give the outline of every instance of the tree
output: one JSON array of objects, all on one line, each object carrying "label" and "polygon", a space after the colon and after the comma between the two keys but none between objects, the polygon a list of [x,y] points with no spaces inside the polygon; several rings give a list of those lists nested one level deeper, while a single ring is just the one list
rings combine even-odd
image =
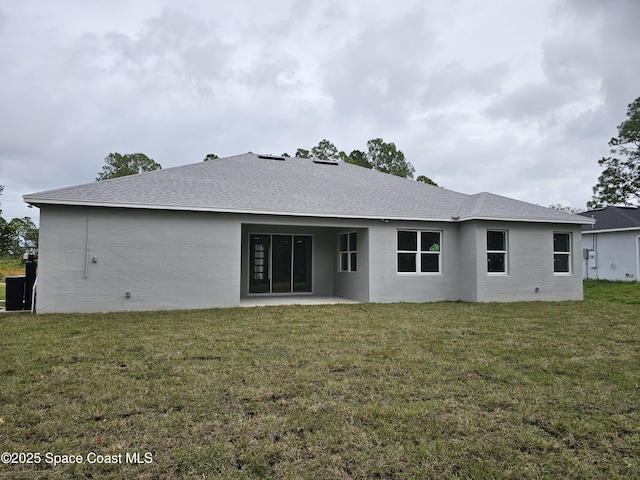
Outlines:
[{"label": "tree", "polygon": [[[1,196],[4,189],[4,186],[2,185],[0,185],[0,194]],[[0,215],[2,214],[2,210],[0,207]]]},{"label": "tree", "polygon": [[219,156],[215,154],[210,153],[206,155],[203,161],[210,161],[212,160],[219,159]]},{"label": "tree", "polygon": [[548,208],[552,209],[566,213],[573,214],[578,214],[583,212],[585,210],[578,208],[573,208],[569,206],[564,206],[560,204],[553,204],[548,206]]},{"label": "tree", "polygon": [[438,186],[438,184],[428,177],[423,175],[421,175],[416,178],[416,181],[424,183],[435,186]]},{"label": "tree", "polygon": [[640,205],[640,97],[628,106],[627,113],[627,119],[618,126],[618,136],[610,140],[611,153],[626,158],[610,157],[604,157],[598,161],[599,165],[605,167],[596,184],[593,188],[593,198],[586,204],[590,208],[600,208],[607,205],[621,204],[626,205]]},{"label": "tree", "polygon": [[311,149],[311,157],[316,158],[322,160],[339,161],[343,158],[344,152],[339,152],[336,146],[332,143],[325,139],[324,139],[319,142],[319,144]]},{"label": "tree", "polygon": [[158,170],[162,168],[160,164],[141,153],[127,154],[122,155],[118,153],[110,153],[105,159],[105,164],[95,181],[100,181],[115,178],[151,171]]},{"label": "tree", "polygon": [[403,152],[397,149],[394,143],[386,143],[380,138],[368,140],[367,144],[368,150],[367,155],[367,159],[374,169],[384,173],[388,173],[405,178],[413,178],[415,170],[411,163],[407,161]]},{"label": "tree", "polygon": [[359,150],[353,150],[348,156],[345,160],[348,164],[349,163],[370,169],[373,168],[369,161],[365,153]]},{"label": "tree", "polygon": [[[412,179],[415,172],[413,165],[406,159],[403,152],[397,149],[394,143],[386,143],[380,138],[368,140],[367,145],[368,149],[367,153],[358,150],[354,150],[348,155],[343,151],[339,151],[335,145],[326,139],[321,140],[318,145],[309,150],[301,148],[297,149],[295,156],[299,158],[316,158],[324,160],[342,161],[367,168],[372,169],[402,177]],[[419,176],[418,181],[438,186],[438,185],[426,176]],[[286,153],[282,156],[288,156]]]},{"label": "tree", "polygon": [[310,158],[311,156],[309,150],[299,148],[296,150],[295,157],[300,158]]},{"label": "tree", "polygon": [[0,216],[0,256],[22,257],[26,253],[36,253],[38,246],[38,229],[29,217],[19,218],[15,218],[8,222]]}]

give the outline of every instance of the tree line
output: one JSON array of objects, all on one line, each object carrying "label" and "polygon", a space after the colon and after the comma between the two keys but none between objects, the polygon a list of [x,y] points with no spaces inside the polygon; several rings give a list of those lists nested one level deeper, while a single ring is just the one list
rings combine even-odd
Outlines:
[{"label": "tree line", "polygon": [[[318,144],[310,149],[298,148],[293,156],[301,158],[315,158],[330,161],[341,161],[352,164],[405,178],[413,179],[415,169],[393,142],[384,142],[380,137],[367,141],[367,151],[354,150],[347,154],[343,151],[339,151],[333,143],[325,139],[321,140]],[[105,158],[105,164],[95,181],[100,181],[145,172],[157,170],[163,168],[160,164],[142,153],[127,154],[111,153]],[[437,186],[436,182],[421,174],[415,180]],[[204,161],[211,161],[219,158],[216,154],[210,153],[205,156]],[[282,153],[283,157],[292,157],[287,153]]]}]

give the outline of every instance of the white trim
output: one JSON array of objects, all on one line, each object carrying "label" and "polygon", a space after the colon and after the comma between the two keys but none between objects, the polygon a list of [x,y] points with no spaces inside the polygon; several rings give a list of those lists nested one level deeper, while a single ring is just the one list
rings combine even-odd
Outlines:
[{"label": "white trim", "polygon": [[[443,268],[443,238],[444,230],[418,229],[396,228],[396,275],[403,276],[414,276],[418,275],[425,276],[440,276],[444,275]],[[417,250],[398,250],[398,234],[400,231],[407,232],[416,232]],[[416,271],[412,272],[400,272],[399,269],[398,255],[401,253],[416,254]],[[422,233],[437,233],[439,236],[439,251],[423,251],[421,248]],[[434,272],[424,272],[421,270],[422,262],[421,254],[438,255],[438,271]]]},{"label": "white trim", "polygon": [[467,217],[462,217],[455,222],[474,221],[480,220],[485,221],[495,221],[516,222],[539,223],[551,223],[570,224],[587,225],[595,223],[595,220],[585,217],[585,221],[570,219],[560,219],[541,217],[523,217],[519,218],[515,217],[497,217],[481,216],[471,216]]},{"label": "white trim", "polygon": [[[485,261],[486,259],[485,266],[486,272],[488,276],[508,276],[510,271],[509,246],[509,229],[504,229],[486,228],[484,238],[485,236],[485,254],[486,252]],[[505,240],[504,250],[489,250],[488,245],[488,232],[504,232],[504,242]],[[500,254],[504,254],[504,271],[489,271],[488,257],[490,253]]]},{"label": "white trim", "polygon": [[[357,273],[358,253],[358,232],[354,230],[355,231],[351,231],[343,232],[338,234],[338,273]],[[356,236],[356,241],[355,250],[350,250],[350,242],[352,233]],[[342,254],[347,254],[347,269],[343,270],[342,267]],[[343,235],[347,237],[347,250],[342,251],[342,237]],[[352,267],[352,254],[356,254],[356,267],[354,270]]]},{"label": "white trim", "polygon": [[552,262],[552,267],[554,276],[573,276],[573,264],[574,246],[574,242],[572,232],[560,231],[553,231],[552,234],[552,242],[554,241],[553,237],[557,234],[568,235],[569,239],[569,252],[564,252],[556,251],[554,247],[552,254],[554,256],[552,257],[555,261],[555,255],[564,255],[568,257],[568,262],[569,272],[555,272],[555,266]]},{"label": "white trim", "polygon": [[619,232],[636,231],[640,231],[640,226],[636,226],[638,227],[631,227],[613,229],[587,230],[580,231],[584,235],[594,233],[612,233]]}]

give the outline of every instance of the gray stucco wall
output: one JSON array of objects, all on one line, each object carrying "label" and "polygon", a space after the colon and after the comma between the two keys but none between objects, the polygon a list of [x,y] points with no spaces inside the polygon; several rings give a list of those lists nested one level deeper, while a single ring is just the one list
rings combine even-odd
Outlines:
[{"label": "gray stucco wall", "polygon": [[[235,306],[248,294],[248,241],[250,233],[308,234],[313,236],[313,295],[343,297],[366,302],[424,302],[454,300],[474,301],[575,300],[582,298],[582,249],[580,226],[478,221],[460,223],[301,218],[263,215],[243,215],[102,208],[42,206],[40,218],[40,243],[37,312],[77,312],[203,308]],[[397,273],[397,230],[428,230],[441,232],[441,272],[432,274]],[[506,275],[488,275],[486,265],[486,229],[508,230],[509,266]],[[553,274],[553,231],[572,233],[572,270],[570,274]],[[339,272],[339,234],[358,232],[358,272]]]},{"label": "gray stucco wall", "polygon": [[[477,301],[526,301],[543,300],[547,301],[570,300],[579,300],[583,298],[581,261],[582,255],[580,226],[570,225],[557,225],[515,222],[476,222],[476,236],[478,243],[478,254],[476,263],[478,292]],[[487,274],[486,257],[486,230],[506,230],[508,234],[508,274]],[[572,234],[571,274],[558,274],[553,271],[553,232],[566,232]]]},{"label": "gray stucco wall", "polygon": [[480,232],[478,229],[477,222],[466,222],[459,225],[458,235],[458,246],[460,258],[459,283],[459,299],[463,301],[474,302],[478,300],[478,281],[481,281],[483,277],[479,277],[478,268],[485,268],[484,264],[479,260],[484,257],[484,253],[477,250],[477,245],[479,241]]},{"label": "gray stucco wall", "polygon": [[[581,238],[579,226],[542,224],[518,222],[492,222],[475,221],[456,224],[412,222],[393,222],[372,225],[369,232],[371,277],[370,302],[393,302],[397,301],[420,302],[455,300],[486,302],[490,301],[563,300],[579,300],[583,298],[581,260]],[[397,272],[396,258],[397,230],[438,230],[442,232],[442,269],[440,274],[403,274]],[[506,274],[491,274],[487,272],[486,230],[506,230],[508,237],[508,270]],[[566,232],[572,235],[571,274],[556,274],[553,270],[553,232]]]},{"label": "gray stucco wall", "polygon": [[[370,284],[370,302],[423,302],[453,300],[458,300],[460,296],[458,284],[459,280],[460,258],[458,254],[458,224],[414,222],[392,222],[378,222],[371,225],[369,232]],[[398,230],[417,231],[422,230],[441,231],[442,254],[442,266],[441,273],[397,273],[397,234]]]},{"label": "gray stucco wall", "polygon": [[42,206],[40,216],[40,242],[38,276],[37,309],[38,313],[57,312],[85,312],[200,308],[232,306],[239,304],[240,260],[240,225],[232,216],[201,213],[72,207]]},{"label": "gray stucco wall", "polygon": [[583,278],[625,281],[640,281],[640,230],[633,231],[606,232],[596,233],[584,233],[583,238],[583,248],[594,250],[596,255],[595,268],[590,267],[583,259]]},{"label": "gray stucco wall", "polygon": [[[335,244],[336,258],[334,264],[334,295],[362,302],[369,302],[369,263],[370,259],[369,250],[369,229],[363,228],[340,228],[336,233],[334,240]],[[354,272],[339,272],[339,266],[338,248],[340,234],[344,234],[356,231],[357,235],[357,270]]]}]

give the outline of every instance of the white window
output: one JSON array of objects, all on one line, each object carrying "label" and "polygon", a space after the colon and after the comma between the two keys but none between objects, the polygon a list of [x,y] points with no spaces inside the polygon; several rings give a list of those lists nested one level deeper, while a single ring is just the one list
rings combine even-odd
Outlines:
[{"label": "white window", "polygon": [[351,232],[340,235],[340,272],[357,272],[357,232]]},{"label": "white window", "polygon": [[441,232],[435,231],[397,231],[397,273],[441,273]]},{"label": "white window", "polygon": [[508,252],[507,248],[507,231],[499,230],[487,230],[487,273],[507,273]]},{"label": "white window", "polygon": [[553,234],[553,255],[554,273],[571,273],[571,233],[556,233]]}]

